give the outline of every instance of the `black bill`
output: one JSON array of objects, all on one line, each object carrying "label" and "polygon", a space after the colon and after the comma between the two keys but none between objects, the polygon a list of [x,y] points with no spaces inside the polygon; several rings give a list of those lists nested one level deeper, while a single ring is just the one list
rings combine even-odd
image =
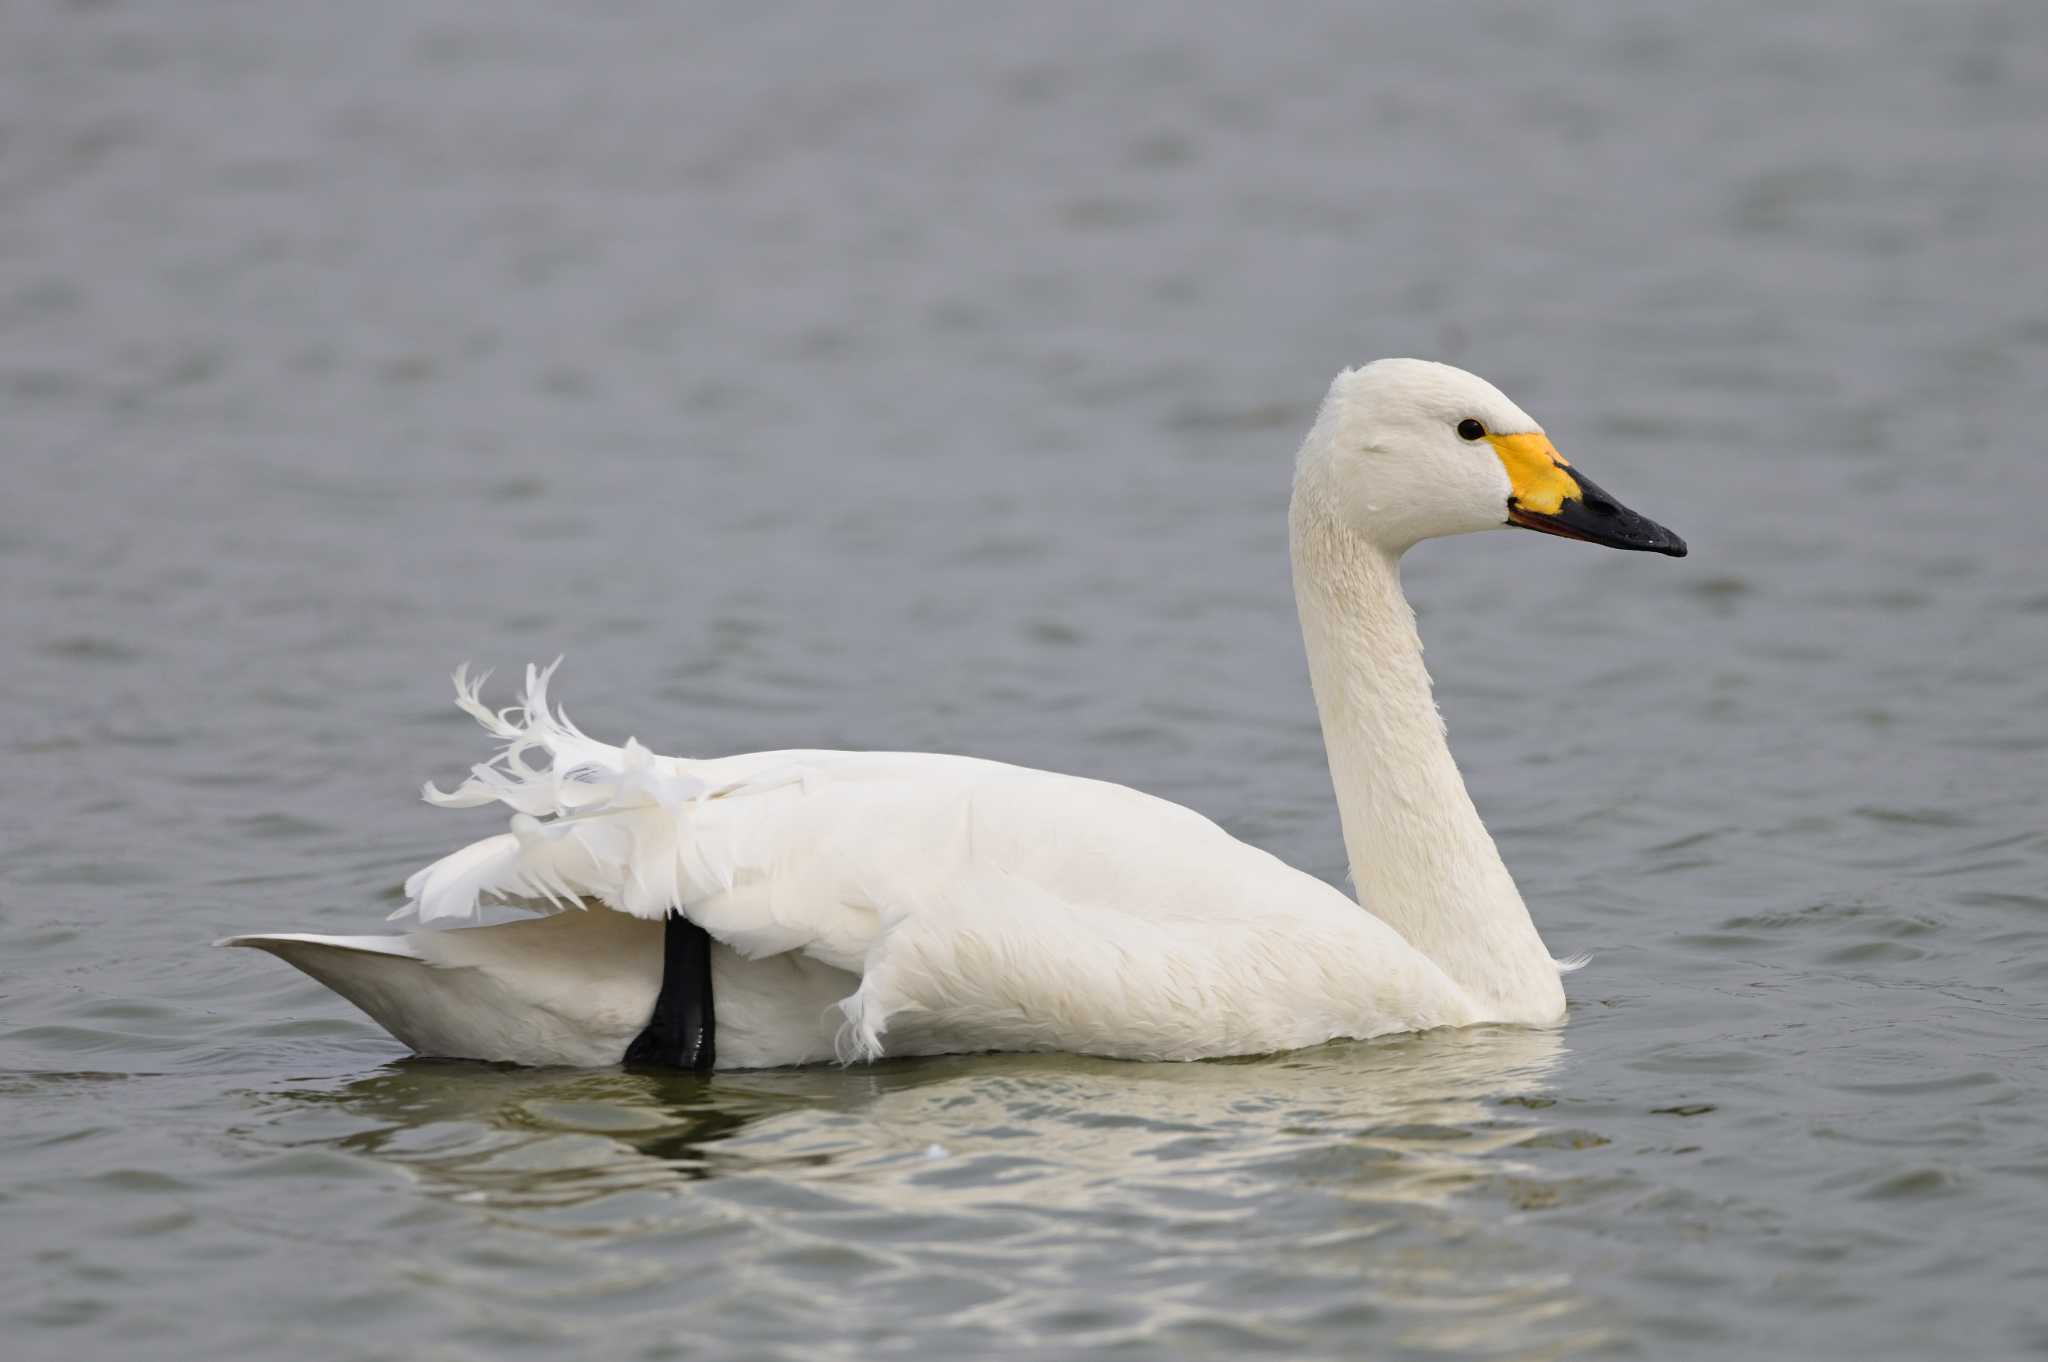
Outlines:
[{"label": "black bill", "polygon": [[1687,545],[1677,534],[1620,504],[1573,467],[1564,470],[1577,486],[1577,496],[1567,497],[1553,515],[1531,511],[1509,500],[1508,523],[1536,531],[1625,550],[1657,552],[1676,557],[1687,556]]}]

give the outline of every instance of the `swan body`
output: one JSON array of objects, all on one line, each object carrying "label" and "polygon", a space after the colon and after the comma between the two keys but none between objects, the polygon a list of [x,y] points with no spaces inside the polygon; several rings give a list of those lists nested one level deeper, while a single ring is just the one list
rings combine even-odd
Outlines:
[{"label": "swan body", "polygon": [[[646,1024],[662,984],[662,923],[675,911],[709,934],[719,1067],[743,1068],[964,1051],[1071,1051],[1134,1059],[1179,1060],[1279,1051],[1347,1038],[1479,1023],[1554,1024],[1565,1010],[1559,975],[1451,760],[1398,576],[1399,554],[1422,537],[1515,524],[1616,546],[1683,554],[1676,536],[1620,507],[1558,457],[1535,423],[1484,380],[1440,364],[1392,359],[1338,375],[1299,459],[1289,520],[1296,594],[1358,901],[1228,834],[1199,813],[1123,786],[956,755],[796,750],[688,760],[589,739],[550,702],[551,669],[529,669],[521,705],[494,713],[461,671],[457,699],[503,746],[453,792],[425,791],[440,806],[509,808],[510,830],[460,849],[411,877],[404,910],[423,930],[389,936],[248,935],[221,943],[266,949],[335,989],[420,1053],[540,1064],[613,1065]],[[532,919],[470,928],[485,897],[536,911]]]}]

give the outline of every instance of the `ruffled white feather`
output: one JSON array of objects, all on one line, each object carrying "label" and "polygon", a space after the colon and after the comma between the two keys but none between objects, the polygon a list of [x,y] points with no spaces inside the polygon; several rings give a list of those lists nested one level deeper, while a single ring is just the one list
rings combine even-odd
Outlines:
[{"label": "ruffled white feather", "polygon": [[508,833],[467,846],[411,875],[405,886],[407,902],[391,919],[415,918],[423,924],[473,920],[486,897],[538,900],[556,909],[578,906],[585,897],[634,916],[658,920],[690,902],[731,888],[733,867],[709,856],[689,837],[690,815],[706,801],[776,789],[801,775],[712,784],[685,759],[658,756],[632,738],[621,747],[591,739],[549,702],[548,686],[561,660],[544,667],[528,666],[521,703],[494,712],[479,695],[490,673],[471,679],[466,666],[454,673],[457,704],[504,745],[451,792],[427,783],[422,797],[441,808],[472,808],[499,803],[513,810]]}]

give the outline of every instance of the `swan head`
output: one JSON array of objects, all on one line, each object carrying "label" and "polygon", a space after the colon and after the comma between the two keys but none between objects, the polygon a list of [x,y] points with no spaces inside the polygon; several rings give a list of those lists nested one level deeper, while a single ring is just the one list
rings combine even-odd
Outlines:
[{"label": "swan head", "polygon": [[1627,550],[1686,555],[1681,537],[1622,505],[1560,456],[1540,426],[1491,383],[1447,364],[1393,357],[1343,372],[1334,380],[1302,452],[1296,480],[1314,479],[1340,519],[1374,543],[1397,555],[1422,539],[1513,526]]}]

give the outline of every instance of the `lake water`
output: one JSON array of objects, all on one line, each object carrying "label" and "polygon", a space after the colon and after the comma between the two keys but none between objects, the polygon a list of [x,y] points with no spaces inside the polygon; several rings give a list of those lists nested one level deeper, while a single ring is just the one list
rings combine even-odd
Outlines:
[{"label": "lake water", "polygon": [[[1839,4],[1486,7],[894,7],[9,5],[0,15],[0,1318],[13,1358],[932,1358],[1110,1353],[1130,1358],[2006,1357],[2048,1351],[2048,458],[2043,457],[2048,11],[2033,3]],[[410,869],[498,822],[421,807],[418,783],[458,777],[484,746],[448,701],[447,671],[568,655],[559,691],[591,732],[695,754],[808,744],[953,749],[1116,779],[1192,804],[1252,841],[1336,881],[1342,857],[1289,594],[1282,516],[1292,455],[1331,372],[1382,353],[1433,354],[1495,378],[1599,481],[1691,541],[1682,563],[1510,533],[1424,546],[1408,568],[1455,750],[1555,953],[1591,952],[1562,1032],[1453,1032],[1191,1067],[996,1056],[674,1080],[425,1062],[279,961],[206,946],[230,931],[375,931]]]}]

